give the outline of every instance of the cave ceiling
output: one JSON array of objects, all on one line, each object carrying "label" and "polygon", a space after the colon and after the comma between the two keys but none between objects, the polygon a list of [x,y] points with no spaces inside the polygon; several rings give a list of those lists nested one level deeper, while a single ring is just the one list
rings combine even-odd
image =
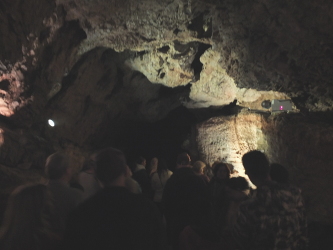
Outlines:
[{"label": "cave ceiling", "polygon": [[[181,106],[191,109],[221,108],[233,102],[240,107],[262,110],[261,101],[276,99],[291,99],[299,112],[315,112],[332,111],[333,49],[333,3],[329,0],[283,0],[279,1],[259,0],[105,0],[38,0],[34,1],[20,0],[5,0],[0,2],[0,106],[1,122],[11,129],[28,130],[57,144],[60,139],[81,146],[103,137],[103,132],[126,121],[154,122],[163,119],[173,110]],[[45,127],[50,117],[60,126],[49,132]]]}]

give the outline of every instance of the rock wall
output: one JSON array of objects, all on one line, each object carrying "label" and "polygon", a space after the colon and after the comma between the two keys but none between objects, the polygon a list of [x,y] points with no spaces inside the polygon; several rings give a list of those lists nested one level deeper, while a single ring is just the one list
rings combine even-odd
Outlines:
[{"label": "rock wall", "polygon": [[242,155],[248,151],[255,149],[263,150],[267,148],[262,130],[263,126],[263,117],[254,113],[240,113],[242,114],[223,117],[215,117],[197,125],[197,142],[200,158],[211,165],[216,161],[224,161],[233,164],[235,168],[240,174],[244,174],[244,172],[241,160]]},{"label": "rock wall", "polygon": [[280,163],[287,167],[290,173],[292,182],[302,188],[308,211],[308,215],[310,219],[326,223],[333,223],[333,184],[332,180],[333,176],[333,127],[331,117],[329,114],[316,115],[314,114],[309,117],[305,117],[299,114],[294,116],[287,115],[272,117],[265,125],[263,131],[266,136],[268,146],[267,153],[271,161]]},{"label": "rock wall", "polygon": [[199,154],[201,159],[210,164],[217,160],[221,160],[233,164],[240,175],[244,174],[243,167],[241,163],[241,159],[242,155],[250,150],[261,150],[267,155],[271,163],[279,163],[285,166],[289,170],[291,182],[302,188],[306,203],[309,220],[329,223],[333,223],[333,186],[332,182],[333,172],[333,157],[332,153],[333,147],[333,125],[323,116],[319,116],[305,117],[297,113],[272,115],[244,112],[232,116],[212,118],[196,126],[196,137]]}]

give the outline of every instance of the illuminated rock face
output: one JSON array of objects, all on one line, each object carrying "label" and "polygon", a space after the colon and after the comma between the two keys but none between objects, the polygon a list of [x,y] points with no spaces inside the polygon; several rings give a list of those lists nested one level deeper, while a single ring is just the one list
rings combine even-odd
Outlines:
[{"label": "illuminated rock face", "polygon": [[246,112],[236,115],[212,118],[196,126],[196,139],[200,158],[211,164],[215,161],[223,161],[232,163],[241,176],[245,173],[241,163],[241,158],[243,154],[251,150],[262,150],[268,157],[271,163],[279,163],[287,167],[290,174],[291,183],[295,184],[301,188],[307,205],[309,219],[329,222],[333,223],[333,209],[331,205],[333,191],[331,187],[333,172],[332,166],[333,160],[332,149],[333,151],[333,126],[326,122],[320,125],[312,122],[307,118],[298,114],[285,114],[273,116]]},{"label": "illuminated rock face", "polygon": [[261,115],[253,113],[241,113],[241,114],[223,117],[216,117],[197,125],[197,132],[198,150],[203,160],[211,165],[216,161],[222,161],[231,163],[240,174],[245,175],[241,161],[242,155],[251,150],[263,150],[267,149],[267,144],[262,129],[264,120]]},{"label": "illuminated rock face", "polygon": [[[333,25],[331,21],[332,2],[307,0],[292,2],[284,0],[277,3],[263,0],[257,1],[223,1],[147,0],[141,1],[123,0],[60,0],[54,1],[39,0],[29,4],[14,0],[1,4],[0,82],[9,81],[10,91],[2,87],[5,96],[0,112],[8,117],[34,100],[39,105],[32,104],[33,112],[41,113],[40,105],[46,105],[48,101],[62,89],[66,76],[75,70],[75,66],[87,53],[98,47],[110,48],[118,52],[130,51],[134,53],[123,62],[132,69],[143,73],[151,83],[163,84],[168,87],[187,86],[192,90],[181,98],[187,108],[197,108],[226,105],[236,100],[239,105],[261,110],[261,100],[291,98],[300,109],[315,111],[332,110],[332,88],[330,83],[332,78],[331,44]],[[154,108],[147,106],[147,113]]]}]

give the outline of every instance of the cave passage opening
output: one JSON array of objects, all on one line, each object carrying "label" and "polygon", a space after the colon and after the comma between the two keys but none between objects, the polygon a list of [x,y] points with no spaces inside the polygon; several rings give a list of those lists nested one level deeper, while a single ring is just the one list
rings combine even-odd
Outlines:
[{"label": "cave passage opening", "polygon": [[142,156],[147,159],[147,165],[153,157],[165,160],[171,170],[174,170],[177,155],[180,153],[188,150],[182,147],[184,141],[187,140],[191,133],[192,126],[196,123],[197,119],[194,114],[190,112],[187,108],[180,106],[172,111],[163,119],[159,121],[150,123],[142,122],[127,122],[123,123],[117,128],[118,134],[114,141],[113,146],[119,148],[125,153],[128,160],[133,160],[133,157]]},{"label": "cave passage opening", "polygon": [[111,139],[105,137],[104,146],[112,146],[120,149],[124,151],[128,160],[133,160],[133,157],[142,156],[147,159],[147,163],[154,157],[160,158],[165,160],[172,171],[175,167],[176,158],[178,154],[185,151],[191,155],[192,161],[201,160],[198,152],[196,138],[195,126],[199,123],[209,119],[209,118],[219,116],[227,116],[235,114],[239,112],[239,107],[236,107],[234,102],[220,108],[209,108],[191,109],[181,106],[171,111],[165,118],[155,122],[140,122],[128,121],[120,123],[114,128],[117,132],[115,137]]}]

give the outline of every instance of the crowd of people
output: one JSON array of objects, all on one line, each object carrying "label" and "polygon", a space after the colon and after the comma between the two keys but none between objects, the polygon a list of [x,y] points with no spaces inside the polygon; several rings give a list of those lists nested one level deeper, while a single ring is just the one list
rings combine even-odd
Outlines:
[{"label": "crowd of people", "polygon": [[74,183],[70,157],[62,152],[56,152],[48,157],[45,164],[45,171],[48,181],[44,183],[37,183],[17,187],[9,198],[3,222],[0,228],[0,249],[7,250],[88,249],[189,250],[201,250],[219,249],[224,250],[249,249],[253,250],[288,249],[302,250],[308,248],[307,221],[301,190],[290,183],[287,169],[279,164],[270,164],[265,154],[256,150],[248,152],[241,158],[246,174],[256,189],[251,188],[248,179],[234,174],[234,168],[230,163],[216,162],[210,166],[201,161],[192,162],[189,154],[184,152],[178,155],[173,173],[169,168],[165,160],[154,157],[148,164],[145,158],[141,156],[127,159],[122,151],[110,147],[95,152],[83,165]]}]

